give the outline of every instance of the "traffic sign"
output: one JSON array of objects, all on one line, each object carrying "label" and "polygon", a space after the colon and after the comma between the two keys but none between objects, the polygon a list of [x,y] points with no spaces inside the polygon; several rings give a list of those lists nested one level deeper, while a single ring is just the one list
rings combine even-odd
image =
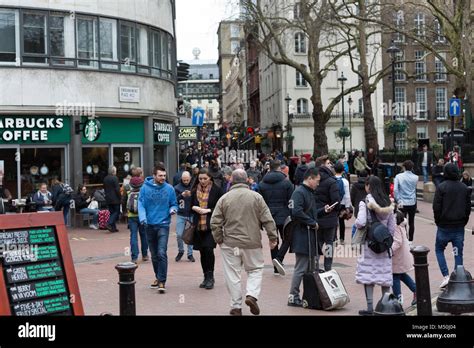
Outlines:
[{"label": "traffic sign", "polygon": [[456,98],[451,98],[449,104],[449,112],[451,117],[457,117],[461,115],[461,100]]},{"label": "traffic sign", "polygon": [[198,108],[197,109],[193,109],[192,124],[193,126],[197,126],[202,127],[204,123],[205,110]]}]

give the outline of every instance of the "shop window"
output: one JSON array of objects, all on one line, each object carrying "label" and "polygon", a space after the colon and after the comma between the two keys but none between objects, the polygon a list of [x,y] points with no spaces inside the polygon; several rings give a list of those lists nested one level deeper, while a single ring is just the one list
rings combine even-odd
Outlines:
[{"label": "shop window", "polygon": [[98,147],[88,148],[86,147],[82,149],[83,163],[83,180],[85,185],[96,185],[101,186],[103,183],[103,181],[108,172],[109,162],[109,147]]},{"label": "shop window", "polygon": [[65,152],[64,148],[20,148],[21,178],[21,193],[23,197],[25,197],[37,191],[42,183],[48,183],[48,189],[51,190],[51,183],[52,179],[57,178],[61,181],[65,182]]},{"label": "shop window", "polygon": [[[138,37],[137,39],[138,49],[138,62],[140,65],[147,66],[149,65],[148,58],[148,46],[147,27],[139,25],[137,29],[137,33]],[[141,68],[139,71],[141,73],[146,73],[149,71],[146,69]]]},{"label": "shop window", "polygon": [[165,162],[165,160],[166,146],[162,146],[156,145],[154,147],[154,163],[157,164],[160,162]]},{"label": "shop window", "polygon": [[131,169],[137,167],[141,167],[140,148],[136,147],[113,147],[113,161],[114,165],[117,169],[117,176],[120,182],[130,173]]},{"label": "shop window", "polygon": [[14,198],[18,198],[17,173],[17,168],[16,155],[17,149],[0,149],[0,186],[9,190],[13,197]]}]

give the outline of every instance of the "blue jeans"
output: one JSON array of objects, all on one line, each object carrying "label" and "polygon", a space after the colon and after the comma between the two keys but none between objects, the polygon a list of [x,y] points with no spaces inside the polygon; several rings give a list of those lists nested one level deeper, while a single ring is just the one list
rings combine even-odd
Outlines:
[{"label": "blue jeans", "polygon": [[167,250],[169,234],[169,226],[151,225],[146,226],[146,231],[147,239],[149,246],[151,254],[153,267],[157,281],[165,283],[167,279],[167,271],[168,265]]},{"label": "blue jeans", "polygon": [[80,212],[82,214],[86,214],[93,215],[93,218],[92,223],[95,225],[99,224],[98,223],[98,217],[99,211],[98,209],[94,209],[84,208],[85,209],[81,209]]},{"label": "blue jeans", "polygon": [[392,287],[394,295],[398,298],[401,294],[401,281],[406,284],[409,289],[414,293],[416,292],[416,285],[412,278],[406,273],[398,274],[393,273],[393,283]]},{"label": "blue jeans", "polygon": [[[188,217],[177,215],[176,226],[176,232],[177,238],[178,250],[180,253],[184,253],[184,243],[182,239],[182,236],[184,232],[186,220],[192,222],[190,217]],[[192,245],[188,245],[187,250],[187,255],[192,257],[193,253],[193,247]]]},{"label": "blue jeans", "polygon": [[422,166],[422,170],[424,181],[424,183],[427,183],[429,180],[428,167],[426,166]]},{"label": "blue jeans", "polygon": [[110,217],[108,223],[108,225],[112,226],[113,229],[116,229],[116,221],[118,220],[120,212],[120,204],[109,205],[108,208],[108,209],[110,213]]},{"label": "blue jeans", "polygon": [[444,277],[449,276],[449,271],[447,265],[445,256],[444,251],[449,242],[452,243],[455,262],[455,268],[459,265],[463,265],[463,257],[464,235],[464,228],[444,228],[438,227],[436,238],[435,250],[438,263],[441,272]]},{"label": "blue jeans", "polygon": [[139,255],[138,238],[138,233],[140,236],[142,257],[146,257],[148,253],[148,244],[145,229],[142,225],[140,225],[138,217],[128,217],[128,226],[130,230],[130,235],[131,257],[132,261],[137,260]]}]

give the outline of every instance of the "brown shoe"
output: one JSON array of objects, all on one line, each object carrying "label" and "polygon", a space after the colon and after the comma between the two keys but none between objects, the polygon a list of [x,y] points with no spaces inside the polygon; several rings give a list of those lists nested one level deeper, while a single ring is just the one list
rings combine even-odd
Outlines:
[{"label": "brown shoe", "polygon": [[260,314],[260,310],[258,305],[257,303],[257,299],[251,296],[246,296],[246,298],[245,302],[250,308],[250,312],[255,315],[259,315]]},{"label": "brown shoe", "polygon": [[242,309],[240,308],[235,308],[231,309],[231,310],[229,314],[233,316],[242,316]]}]

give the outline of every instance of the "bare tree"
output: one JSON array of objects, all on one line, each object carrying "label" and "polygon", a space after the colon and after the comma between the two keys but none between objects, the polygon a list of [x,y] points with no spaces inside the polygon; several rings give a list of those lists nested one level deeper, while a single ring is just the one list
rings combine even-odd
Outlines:
[{"label": "bare tree", "polygon": [[[322,97],[322,84],[329,71],[332,70],[337,61],[348,54],[355,46],[345,45],[345,38],[338,36],[332,27],[330,19],[334,16],[334,10],[329,0],[300,0],[296,5],[287,5],[285,1],[279,0],[268,1],[262,0],[244,0],[241,4],[244,8],[248,21],[252,22],[257,31],[254,35],[259,48],[276,64],[292,67],[301,74],[310,87],[312,92],[311,101],[313,106],[314,136],[314,152],[315,156],[328,153],[328,148],[326,132],[326,125],[335,106],[340,102],[343,95],[339,94],[324,108]],[[292,57],[291,50],[291,43],[297,31],[305,34],[307,41],[307,65],[301,63]],[[362,88],[362,82],[345,90],[344,96]],[[324,61],[322,55],[328,52],[332,53],[328,62]]]}]

